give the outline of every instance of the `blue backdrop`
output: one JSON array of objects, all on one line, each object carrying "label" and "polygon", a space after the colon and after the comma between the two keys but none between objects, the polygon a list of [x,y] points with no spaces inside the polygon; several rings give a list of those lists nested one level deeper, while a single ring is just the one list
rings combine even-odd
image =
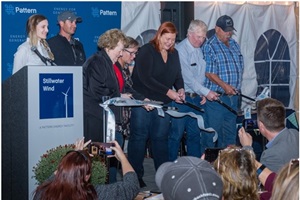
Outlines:
[{"label": "blue backdrop", "polygon": [[42,14],[48,18],[49,28],[48,38],[49,38],[57,34],[59,30],[59,26],[57,24],[57,16],[61,11],[70,10],[74,12],[83,19],[83,22],[77,24],[77,30],[74,37],[83,43],[87,58],[97,51],[97,41],[99,36],[108,29],[121,27],[121,2],[1,2],[2,6],[2,81],[6,80],[12,73],[14,54],[16,51],[18,46],[26,40],[26,22],[29,17],[34,14]]}]

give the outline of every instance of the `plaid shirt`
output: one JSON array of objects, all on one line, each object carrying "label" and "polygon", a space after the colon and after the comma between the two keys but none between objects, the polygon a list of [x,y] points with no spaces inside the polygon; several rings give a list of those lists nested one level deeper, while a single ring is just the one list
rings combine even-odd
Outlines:
[{"label": "plaid shirt", "polygon": [[[214,35],[204,44],[202,48],[203,48],[204,58],[206,62],[206,73],[212,73],[218,75],[221,80],[239,90],[241,89],[241,82],[243,71],[244,66],[243,57],[241,53],[240,48],[237,42],[232,39],[229,40],[229,48],[222,42],[218,39],[216,35]],[[222,88],[211,81],[206,77],[204,84],[207,88],[213,91],[217,91],[224,92],[223,88]]]}]

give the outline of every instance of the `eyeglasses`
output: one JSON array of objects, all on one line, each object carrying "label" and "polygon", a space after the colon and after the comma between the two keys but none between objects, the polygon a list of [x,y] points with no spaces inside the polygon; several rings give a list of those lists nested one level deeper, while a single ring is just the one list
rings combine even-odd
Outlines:
[{"label": "eyeglasses", "polygon": [[138,51],[134,52],[132,52],[126,49],[123,49],[123,51],[125,51],[129,53],[131,57],[132,56],[135,55],[135,57],[138,53]]},{"label": "eyeglasses", "polygon": [[290,172],[292,166],[298,165],[299,167],[299,158],[297,159],[292,159],[289,163],[288,171],[287,176],[289,176]]}]

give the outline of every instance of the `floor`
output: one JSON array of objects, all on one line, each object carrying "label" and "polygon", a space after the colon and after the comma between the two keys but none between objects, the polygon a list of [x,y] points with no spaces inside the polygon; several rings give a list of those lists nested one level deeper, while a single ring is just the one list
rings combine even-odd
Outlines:
[{"label": "floor", "polygon": [[160,192],[158,187],[157,186],[155,182],[155,171],[156,173],[154,166],[153,159],[151,158],[145,158],[144,161],[143,165],[144,167],[144,175],[143,179],[147,186],[148,187],[141,188],[140,192],[141,191],[148,191],[156,193],[158,193]]},{"label": "floor", "polygon": [[[148,187],[141,188],[140,191],[147,191],[155,193],[160,193],[160,191],[157,186],[155,182],[155,171],[156,173],[154,166],[153,159],[151,158],[145,158],[144,161],[143,165],[144,167],[144,175],[143,179],[147,186]],[[119,172],[117,178],[119,181],[121,178],[121,172]]]}]

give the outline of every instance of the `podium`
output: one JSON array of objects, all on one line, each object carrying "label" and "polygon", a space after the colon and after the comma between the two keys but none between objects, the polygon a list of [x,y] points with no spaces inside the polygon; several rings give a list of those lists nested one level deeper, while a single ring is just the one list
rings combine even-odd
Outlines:
[{"label": "podium", "polygon": [[36,181],[33,177],[33,167],[37,164],[40,159],[41,155],[50,149],[62,145],[75,143],[76,139],[83,138],[83,97],[82,74],[82,67],[74,66],[26,66],[2,83],[2,199],[33,199],[32,192],[37,188]]}]

